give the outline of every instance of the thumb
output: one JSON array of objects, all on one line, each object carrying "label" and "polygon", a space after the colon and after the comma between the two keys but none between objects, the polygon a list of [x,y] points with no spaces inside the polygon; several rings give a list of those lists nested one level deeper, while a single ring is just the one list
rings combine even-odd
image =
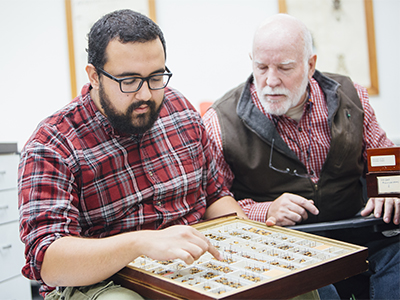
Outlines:
[{"label": "thumb", "polygon": [[363,210],[362,210],[360,214],[362,215],[360,216],[367,216],[372,213],[375,207],[374,202],[375,204],[374,198],[370,198],[367,203]]},{"label": "thumb", "polygon": [[367,207],[365,207],[360,213],[360,215],[364,217],[369,215],[372,211],[372,210]]},{"label": "thumb", "polygon": [[266,225],[268,226],[272,226],[276,225],[276,221],[275,217],[272,216],[270,217],[266,220]]}]

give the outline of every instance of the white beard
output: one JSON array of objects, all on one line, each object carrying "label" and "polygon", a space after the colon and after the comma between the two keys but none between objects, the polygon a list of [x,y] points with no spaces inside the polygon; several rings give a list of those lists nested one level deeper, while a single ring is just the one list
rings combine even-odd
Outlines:
[{"label": "white beard", "polygon": [[[307,88],[308,82],[307,72],[305,72],[302,83],[292,92],[286,88],[281,87],[273,88],[267,86],[260,90],[257,85],[256,81],[254,81],[259,99],[266,112],[273,115],[280,116],[286,114],[290,108],[292,108],[299,104]],[[274,101],[269,98],[269,95],[273,95],[278,94],[287,96],[285,100]]]}]

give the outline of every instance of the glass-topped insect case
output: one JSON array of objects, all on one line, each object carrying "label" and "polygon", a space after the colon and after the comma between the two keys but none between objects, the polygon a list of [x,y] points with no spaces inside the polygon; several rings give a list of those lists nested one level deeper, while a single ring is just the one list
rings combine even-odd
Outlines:
[{"label": "glass-topped insect case", "polygon": [[136,259],[118,273],[114,279],[122,285],[134,290],[143,296],[154,299],[270,299],[292,298],[368,270],[367,253],[367,248],[277,226],[268,227],[262,223],[240,219],[236,217],[225,217],[197,224],[192,226],[201,231],[224,256],[224,261],[218,261],[207,252],[201,258],[191,265],[186,265],[182,260],[159,261],[143,256]]}]

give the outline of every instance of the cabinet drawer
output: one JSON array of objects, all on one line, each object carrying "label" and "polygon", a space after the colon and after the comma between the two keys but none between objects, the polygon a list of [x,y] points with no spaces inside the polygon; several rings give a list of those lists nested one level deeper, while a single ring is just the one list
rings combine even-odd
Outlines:
[{"label": "cabinet drawer", "polygon": [[14,189],[12,189],[0,191],[0,225],[9,222],[13,221],[17,221],[19,217],[18,210],[18,194],[17,196],[18,191],[15,187]]},{"label": "cabinet drawer", "polygon": [[8,189],[17,187],[17,178],[19,159],[20,159],[19,155],[11,154],[9,155],[0,155],[0,190]]},{"label": "cabinet drawer", "polygon": [[0,283],[0,300],[27,300],[32,299],[32,295],[31,290],[30,281],[21,275],[12,278],[6,281]]},{"label": "cabinet drawer", "polygon": [[18,222],[12,222],[6,224],[0,225],[0,282],[17,275],[21,274],[21,269],[25,262],[24,253],[24,246],[19,238]]}]

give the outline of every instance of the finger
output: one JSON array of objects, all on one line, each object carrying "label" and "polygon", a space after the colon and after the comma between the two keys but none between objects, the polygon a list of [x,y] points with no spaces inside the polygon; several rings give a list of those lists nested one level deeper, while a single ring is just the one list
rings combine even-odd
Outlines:
[{"label": "finger", "polygon": [[392,198],[386,198],[384,203],[384,212],[383,219],[385,223],[389,223],[391,222],[392,214],[394,210],[395,200]]},{"label": "finger", "polygon": [[[197,260],[207,251],[214,257],[218,260],[222,260],[223,258],[219,251],[209,242],[208,242],[206,247],[200,246],[197,244],[190,243],[183,248],[181,249],[187,253],[188,254],[181,259],[185,261],[191,261],[193,262]],[[204,241],[201,242],[204,243]]]},{"label": "finger", "polygon": [[303,206],[306,210],[314,215],[318,215],[319,213],[319,211],[317,207],[315,206],[313,201],[312,200],[308,200],[304,206]]},{"label": "finger", "polygon": [[384,203],[384,198],[374,198],[374,215],[377,219],[378,218],[382,216],[382,212]]},{"label": "finger", "polygon": [[187,261],[196,260],[208,250],[209,246],[209,242],[207,238],[201,233],[193,227],[185,226],[181,232],[179,237],[174,244],[174,248],[177,248],[176,251],[179,251],[180,258],[186,262]]},{"label": "finger", "polygon": [[221,261],[223,260],[223,256],[222,255],[218,250],[216,247],[214,247],[209,241],[209,245],[208,252],[212,255],[218,260]]},{"label": "finger", "polygon": [[303,221],[308,219],[308,214],[306,209],[300,205],[293,203],[291,204],[293,205],[288,206],[288,211],[286,215],[287,218],[296,223]]},{"label": "finger", "polygon": [[193,264],[195,260],[195,258],[187,251],[183,249],[176,249],[176,258],[178,258],[182,260],[188,265]]},{"label": "finger", "polygon": [[286,220],[285,225],[294,225],[303,221],[308,219],[308,215],[306,210],[301,208],[302,207],[297,207],[296,211],[293,211],[289,210],[288,214],[286,216]]},{"label": "finger", "polygon": [[218,250],[217,248],[213,246],[209,239],[204,236],[203,234],[196,230],[194,232],[197,237],[201,238],[202,241],[206,243],[206,247],[203,252],[197,259],[206,251],[207,251],[212,255],[218,260],[223,260],[223,256],[222,255]]},{"label": "finger", "polygon": [[[295,224],[308,219],[308,213],[306,209],[302,206],[292,202],[289,206],[288,204],[287,210],[283,215],[282,217],[286,218],[291,223],[293,222]],[[292,224],[285,223],[285,225],[292,225]]]},{"label": "finger", "polygon": [[303,210],[300,214],[301,220],[297,222],[299,222],[304,221],[308,219],[308,214],[306,210]]},{"label": "finger", "polygon": [[296,222],[300,222],[301,220],[301,216],[295,213],[289,211],[284,214],[285,215],[280,215],[280,216],[276,218],[276,225],[281,226],[291,226],[296,224]]},{"label": "finger", "polygon": [[400,200],[399,198],[395,198],[394,203],[394,215],[393,220],[394,224],[398,225],[399,223],[400,225]]},{"label": "finger", "polygon": [[298,197],[294,197],[292,200],[293,203],[295,203],[301,207],[314,215],[320,214],[318,208],[314,205],[314,201],[313,200],[309,200],[299,196]]},{"label": "finger", "polygon": [[299,217],[297,222],[290,218],[286,218],[282,221],[280,225],[283,226],[292,226],[296,225],[296,224],[301,222],[301,219],[299,215],[296,215]]}]

